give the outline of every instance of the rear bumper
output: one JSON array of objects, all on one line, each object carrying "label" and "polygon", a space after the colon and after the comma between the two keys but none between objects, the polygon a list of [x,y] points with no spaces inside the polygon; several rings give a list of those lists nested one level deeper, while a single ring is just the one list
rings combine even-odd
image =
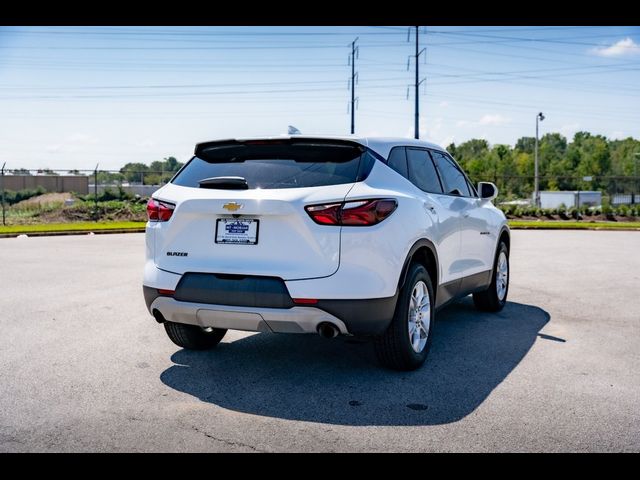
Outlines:
[{"label": "rear bumper", "polygon": [[396,305],[397,295],[386,298],[339,300],[322,299],[312,306],[291,306],[287,308],[271,308],[263,306],[239,305],[225,305],[218,303],[206,303],[202,301],[182,301],[173,297],[160,295],[155,287],[142,286],[148,311],[154,315],[154,310],[160,312],[165,320],[178,323],[183,323],[201,326],[251,331],[259,331],[285,333],[316,333],[318,325],[323,322],[333,323],[344,334],[368,336],[383,334],[392,320]]},{"label": "rear bumper", "polygon": [[244,307],[184,302],[178,301],[170,297],[160,296],[153,301],[150,307],[150,311],[158,310],[166,321],[209,327],[250,331],[284,333],[317,333],[318,325],[324,322],[329,322],[333,324],[339,329],[341,334],[349,334],[347,327],[341,320],[326,312],[317,308],[309,307],[293,307],[288,309],[274,308]]}]

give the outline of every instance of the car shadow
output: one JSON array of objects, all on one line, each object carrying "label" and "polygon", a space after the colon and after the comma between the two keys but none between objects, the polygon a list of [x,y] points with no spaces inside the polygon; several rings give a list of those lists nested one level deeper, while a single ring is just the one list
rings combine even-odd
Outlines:
[{"label": "car shadow", "polygon": [[313,335],[257,334],[228,343],[222,343],[214,350],[203,352],[180,350],[170,357],[175,364],[161,374],[160,380],[169,387],[230,410],[278,418],[342,425],[434,425],[454,422],[472,413],[518,364],[530,349],[542,327],[551,319],[547,312],[535,306],[509,302],[500,313],[483,313],[474,308],[471,299],[467,297],[440,312],[434,330],[432,349],[424,367],[412,372],[398,372],[382,368],[376,361],[371,343],[345,337],[329,340]]}]

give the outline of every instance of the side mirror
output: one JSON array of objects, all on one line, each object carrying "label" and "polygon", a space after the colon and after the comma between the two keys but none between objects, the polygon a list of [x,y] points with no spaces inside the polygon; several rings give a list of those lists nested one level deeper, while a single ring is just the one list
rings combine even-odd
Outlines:
[{"label": "side mirror", "polygon": [[481,199],[489,201],[495,199],[498,194],[498,190],[495,184],[488,182],[478,182],[478,191]]}]

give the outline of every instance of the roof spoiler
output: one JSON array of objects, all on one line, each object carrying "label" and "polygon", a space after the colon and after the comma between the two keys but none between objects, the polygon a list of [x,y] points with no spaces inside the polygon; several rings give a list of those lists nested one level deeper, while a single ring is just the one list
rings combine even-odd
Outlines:
[{"label": "roof spoiler", "polygon": [[249,147],[259,145],[311,145],[356,148],[363,152],[366,148],[363,144],[350,140],[303,137],[297,136],[293,138],[252,139],[244,140],[229,139],[199,143],[195,146],[194,154],[199,157],[211,156],[212,152],[222,153],[227,149],[242,149],[242,147]]}]

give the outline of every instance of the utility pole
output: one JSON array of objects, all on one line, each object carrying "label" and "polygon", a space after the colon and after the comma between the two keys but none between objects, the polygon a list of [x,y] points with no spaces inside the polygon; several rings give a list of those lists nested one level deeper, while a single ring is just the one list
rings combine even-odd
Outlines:
[{"label": "utility pole", "polygon": [[349,58],[349,62],[351,66],[351,77],[350,81],[351,91],[351,124],[350,133],[353,134],[355,133],[355,104],[357,100],[355,96],[355,86],[357,79],[358,74],[355,70],[355,60],[359,55],[359,47],[356,46],[356,41],[357,43],[359,37],[355,37],[357,38],[351,43],[351,53]]},{"label": "utility pole", "polygon": [[536,116],[536,127],[535,148],[534,167],[535,171],[534,172],[535,177],[534,180],[534,197],[535,205],[538,209],[540,206],[539,181],[538,151],[539,122],[540,121],[544,121],[545,117],[541,111]]},{"label": "utility pole", "polygon": [[[426,47],[419,51],[419,26],[415,26],[415,56],[414,54],[415,62],[415,82],[414,86],[415,92],[415,109],[414,107],[415,115],[414,121],[415,125],[415,129],[414,138],[419,140],[419,86],[426,79],[419,80],[419,56],[426,51]],[[410,35],[411,31],[409,28],[408,42]]]},{"label": "utility pole", "polygon": [[418,63],[419,57],[419,26],[416,26],[415,29],[415,90],[415,134],[414,132],[415,139],[419,139],[419,61]]},{"label": "utility pole", "polygon": [[1,174],[0,178],[2,182],[1,191],[2,214],[2,219],[3,225],[6,225],[5,208],[5,180],[4,182],[5,170],[6,162],[4,162],[2,167],[1,170]]}]

